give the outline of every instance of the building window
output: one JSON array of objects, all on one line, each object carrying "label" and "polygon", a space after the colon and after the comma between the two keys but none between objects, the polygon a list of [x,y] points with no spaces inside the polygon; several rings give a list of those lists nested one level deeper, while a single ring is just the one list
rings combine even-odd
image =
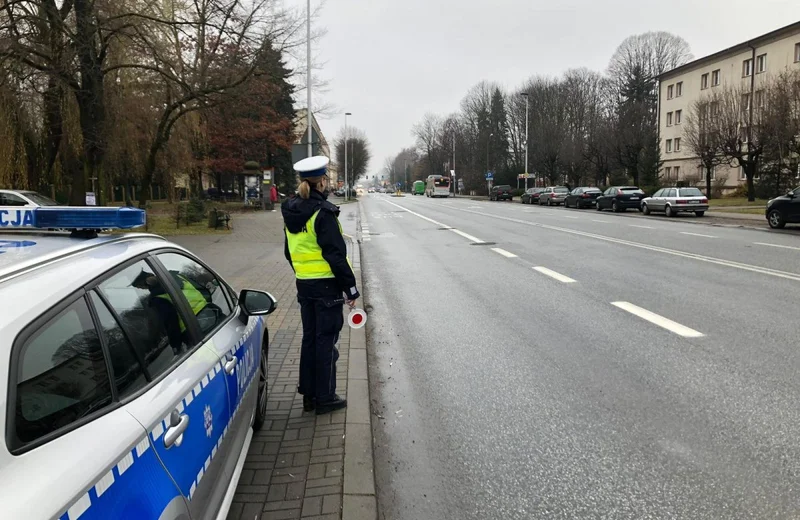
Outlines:
[{"label": "building window", "polygon": [[800,43],[796,43],[798,44],[795,44],[795,50],[794,54],[795,58],[795,62],[800,62]]},{"label": "building window", "polygon": [[674,85],[669,85],[667,88],[667,99],[673,99],[674,95]]},{"label": "building window", "polygon": [[666,179],[670,179],[671,175],[672,168],[670,167],[666,167],[665,169],[665,173]]},{"label": "building window", "polygon": [[671,153],[672,151],[672,139],[667,139],[666,142],[666,151],[667,153]]},{"label": "building window", "polygon": [[766,71],[767,61],[767,54],[763,54],[759,56],[758,56],[756,60],[756,72],[758,73],[762,73]]},{"label": "building window", "polygon": [[678,125],[681,124],[682,114],[682,110],[677,110],[676,112],[675,110],[674,124]]},{"label": "building window", "polygon": [[720,69],[716,69],[718,70],[713,71],[711,77],[712,86],[716,86],[720,85],[720,81],[721,73]]},{"label": "building window", "polygon": [[674,169],[674,175],[676,180],[679,180],[680,178],[680,168],[679,166],[675,166]]},{"label": "building window", "polygon": [[764,91],[762,90],[757,90],[755,93],[755,108],[759,109],[763,109],[764,107],[764,98],[765,100]]},{"label": "building window", "polygon": [[707,89],[709,86],[709,75],[708,73],[701,75],[701,89]]},{"label": "building window", "polygon": [[[683,82],[679,82],[677,83],[676,84],[676,90],[675,94],[677,98],[682,96],[682,90]],[[800,44],[798,44],[798,48],[800,48]],[[797,61],[800,61],[800,58],[798,58]]]},{"label": "building window", "polygon": [[680,151],[681,139],[682,138],[675,138],[674,141],[674,149],[676,152]]},{"label": "building window", "polygon": [[669,112],[667,113],[666,124],[668,126],[672,126],[673,122],[673,112]]},{"label": "building window", "polygon": [[[701,165],[699,166],[698,167],[698,173],[700,180],[706,180],[706,170],[705,166]],[[711,168],[710,176],[710,180],[714,181],[716,177],[715,172],[716,174],[716,165]]]},{"label": "building window", "polygon": [[740,180],[746,180],[746,176],[745,172],[744,167],[740,166],[739,170],[740,174]]},{"label": "building window", "polygon": [[748,59],[743,61],[743,77],[748,77],[752,75],[753,73],[753,61],[752,59]]}]

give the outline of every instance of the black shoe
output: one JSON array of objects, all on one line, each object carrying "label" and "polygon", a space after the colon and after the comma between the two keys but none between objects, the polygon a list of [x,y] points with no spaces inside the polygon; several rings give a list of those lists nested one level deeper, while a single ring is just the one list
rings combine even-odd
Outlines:
[{"label": "black shoe", "polygon": [[347,405],[347,401],[336,394],[333,399],[325,402],[318,403],[316,407],[316,414],[320,415],[345,408]]},{"label": "black shoe", "polygon": [[303,396],[303,410],[306,412],[310,412],[314,410],[315,408],[315,399],[312,397],[307,396]]}]

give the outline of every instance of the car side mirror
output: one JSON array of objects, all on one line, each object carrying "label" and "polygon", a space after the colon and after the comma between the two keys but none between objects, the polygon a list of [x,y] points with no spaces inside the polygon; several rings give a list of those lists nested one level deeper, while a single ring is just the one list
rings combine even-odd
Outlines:
[{"label": "car side mirror", "polygon": [[239,305],[243,312],[248,316],[263,316],[271,314],[277,307],[277,300],[270,294],[264,291],[245,289],[240,292],[239,299]]},{"label": "car side mirror", "polygon": [[789,198],[794,198],[794,192],[793,190],[789,190],[786,194]]}]

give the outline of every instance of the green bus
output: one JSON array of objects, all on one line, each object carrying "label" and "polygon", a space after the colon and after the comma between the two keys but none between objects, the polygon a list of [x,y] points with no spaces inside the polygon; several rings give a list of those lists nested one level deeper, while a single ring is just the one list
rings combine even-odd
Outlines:
[{"label": "green bus", "polygon": [[426,186],[425,182],[421,180],[418,180],[413,183],[412,195],[424,195]]}]

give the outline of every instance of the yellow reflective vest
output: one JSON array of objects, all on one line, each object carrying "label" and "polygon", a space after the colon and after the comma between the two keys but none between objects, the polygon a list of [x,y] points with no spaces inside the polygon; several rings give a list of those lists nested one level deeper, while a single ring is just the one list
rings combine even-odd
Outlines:
[{"label": "yellow reflective vest", "polygon": [[[316,210],[301,231],[297,233],[291,233],[285,227],[285,232],[290,256],[297,279],[326,279],[335,277],[331,267],[322,255],[322,250],[317,241],[317,235],[315,229],[315,222],[320,210]],[[340,232],[342,231],[341,224],[337,220]]]},{"label": "yellow reflective vest", "polygon": [[[181,291],[187,300],[192,311],[195,316],[206,307],[208,303],[202,293],[198,290],[188,281],[183,276],[178,276],[182,284]],[[179,323],[181,332],[185,332],[186,326],[179,313]],[[156,296],[172,303],[170,295],[166,293]]]}]

